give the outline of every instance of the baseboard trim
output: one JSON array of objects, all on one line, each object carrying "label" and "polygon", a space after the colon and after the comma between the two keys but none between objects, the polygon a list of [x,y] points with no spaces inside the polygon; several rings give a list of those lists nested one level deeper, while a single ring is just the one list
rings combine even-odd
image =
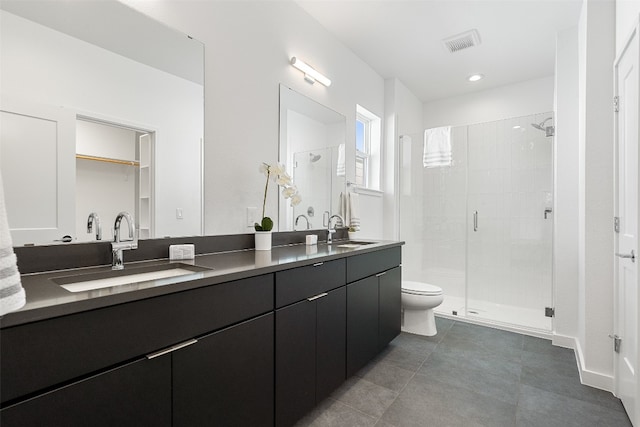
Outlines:
[{"label": "baseboard trim", "polygon": [[580,343],[576,337],[572,337],[554,334],[552,342],[553,344],[561,347],[570,348],[574,350],[581,383],[585,385],[613,393],[614,393],[614,379],[612,375],[608,375],[586,369],[584,362],[584,355]]}]

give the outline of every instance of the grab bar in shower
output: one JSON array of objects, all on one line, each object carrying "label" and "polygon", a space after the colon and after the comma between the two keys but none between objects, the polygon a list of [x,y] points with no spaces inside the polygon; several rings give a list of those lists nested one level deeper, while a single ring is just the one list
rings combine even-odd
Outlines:
[{"label": "grab bar in shower", "polygon": [[478,228],[478,211],[474,211],[473,218],[473,231],[476,232],[477,232]]}]

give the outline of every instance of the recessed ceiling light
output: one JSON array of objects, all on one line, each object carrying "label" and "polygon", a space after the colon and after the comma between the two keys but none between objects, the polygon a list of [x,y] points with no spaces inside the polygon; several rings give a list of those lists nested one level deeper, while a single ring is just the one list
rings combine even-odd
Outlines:
[{"label": "recessed ceiling light", "polygon": [[473,82],[479,81],[480,80],[484,78],[484,75],[480,74],[474,74],[468,77],[468,81]]}]

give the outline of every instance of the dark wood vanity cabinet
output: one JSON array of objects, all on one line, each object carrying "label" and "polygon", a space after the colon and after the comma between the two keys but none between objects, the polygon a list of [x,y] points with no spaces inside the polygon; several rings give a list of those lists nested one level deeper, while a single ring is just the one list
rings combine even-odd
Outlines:
[{"label": "dark wood vanity cabinet", "polygon": [[76,427],[149,426],[171,426],[171,355],[167,355],[151,360],[144,358],[87,378],[72,383],[9,407],[2,409],[0,423],[3,427],[31,427],[54,426]]},{"label": "dark wood vanity cabinet", "polygon": [[401,270],[400,266],[401,257],[400,248],[392,248],[386,250],[355,256],[347,259],[347,300],[347,377],[355,374],[371,360],[400,333],[401,321]]},{"label": "dark wood vanity cabinet", "polygon": [[173,399],[173,427],[209,426],[271,426],[273,422],[274,375],[273,371],[274,357],[274,343],[273,312],[219,331],[198,339],[197,343],[171,353],[172,357]]},{"label": "dark wood vanity cabinet", "polygon": [[[294,298],[303,299],[277,309],[275,313],[275,385],[276,426],[290,426],[294,424],[345,381],[346,345],[346,309],[345,260],[338,260],[312,266],[291,270],[276,274],[276,303],[287,304]],[[291,298],[283,298],[283,294],[287,296],[296,295]]]}]

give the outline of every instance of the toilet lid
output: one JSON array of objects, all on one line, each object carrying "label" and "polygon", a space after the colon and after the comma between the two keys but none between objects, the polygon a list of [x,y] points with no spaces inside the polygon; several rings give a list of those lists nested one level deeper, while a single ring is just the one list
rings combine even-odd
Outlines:
[{"label": "toilet lid", "polygon": [[440,287],[433,285],[421,282],[409,281],[402,281],[402,292],[404,293],[418,295],[425,295],[429,296],[434,295],[441,295],[443,291]]}]

